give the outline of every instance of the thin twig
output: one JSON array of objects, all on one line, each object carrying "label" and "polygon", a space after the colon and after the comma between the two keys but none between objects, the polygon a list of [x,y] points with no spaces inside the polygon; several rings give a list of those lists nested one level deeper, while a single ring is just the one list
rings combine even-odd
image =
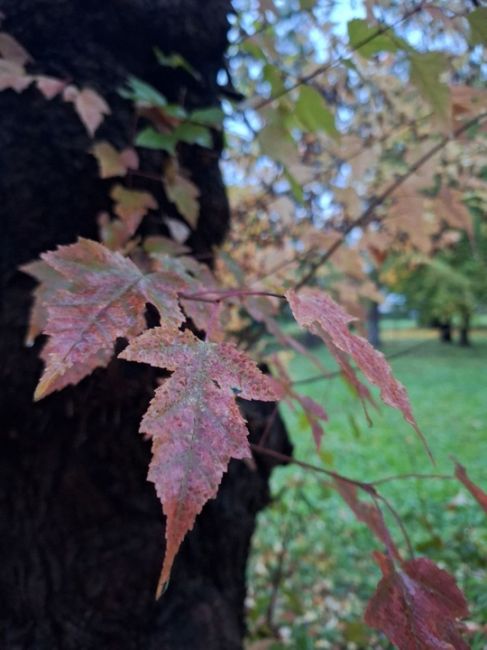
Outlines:
[{"label": "thin twig", "polygon": [[[257,296],[263,296],[284,299],[284,295],[276,293],[264,291],[245,290],[237,288],[235,289],[215,289],[200,291],[192,293],[179,292],[178,296],[182,299],[186,300],[197,301],[212,303],[219,302],[223,300],[236,297]],[[207,296],[215,296],[214,298],[206,297]]]},{"label": "thin twig", "polygon": [[264,23],[257,29],[252,33],[244,32],[241,27],[242,35],[233,42],[230,43],[230,47],[239,46],[247,40],[251,38],[254,38],[262,33],[268,29],[283,21],[287,20],[300,13],[302,13],[302,9],[289,11],[288,13],[277,16],[277,20],[274,22],[270,22],[266,19]]},{"label": "thin twig", "polygon": [[448,475],[436,474],[428,474],[410,473],[408,474],[395,475],[372,481],[372,484],[375,486],[398,480],[418,479],[421,480],[429,479],[452,480],[456,479],[452,476]]},{"label": "thin twig", "polygon": [[363,490],[369,494],[377,497],[384,498],[375,491],[376,486],[397,480],[406,480],[410,479],[427,480],[433,479],[448,480],[455,480],[453,476],[437,474],[421,474],[415,473],[391,476],[365,482],[346,477],[338,473],[331,470],[299,460],[291,456],[263,447],[259,444],[251,444],[252,451],[270,456],[287,463],[294,464],[309,470],[324,474],[330,477],[347,482]]},{"label": "thin twig", "polygon": [[272,412],[267,418],[265,429],[260,437],[258,445],[263,448],[273,427],[273,425],[278,413],[279,404],[277,401]]},{"label": "thin twig", "polygon": [[274,623],[274,619],[277,602],[282,581],[284,577],[284,566],[292,533],[291,524],[292,520],[291,515],[291,509],[290,509],[285,520],[283,533],[281,539],[281,547],[278,553],[277,560],[277,565],[273,573],[271,580],[271,593],[266,614],[266,622],[270,630],[278,637],[279,632]]},{"label": "thin twig", "polygon": [[414,559],[414,550],[411,541],[401,517],[386,498],[378,494],[376,498],[383,502],[395,520],[400,529],[407,546],[410,557]]},{"label": "thin twig", "polygon": [[377,492],[372,484],[347,477],[331,470],[330,470],[298,460],[292,457],[256,444],[250,444],[252,450],[288,463],[295,464],[304,468],[324,474],[338,480],[344,481],[357,487],[364,491],[370,495],[378,496]]},{"label": "thin twig", "polygon": [[267,98],[263,99],[251,108],[255,110],[259,110],[276,100],[291,92],[301,86],[307,84],[316,77],[331,69],[349,57],[352,53],[357,51],[364,46],[370,43],[376,38],[388,32],[420,11],[423,3],[420,3],[411,10],[407,12],[398,20],[394,24],[381,26],[371,35],[361,41],[351,48],[348,53],[341,56],[334,60],[320,66],[312,72],[300,78],[290,86],[281,90]]}]

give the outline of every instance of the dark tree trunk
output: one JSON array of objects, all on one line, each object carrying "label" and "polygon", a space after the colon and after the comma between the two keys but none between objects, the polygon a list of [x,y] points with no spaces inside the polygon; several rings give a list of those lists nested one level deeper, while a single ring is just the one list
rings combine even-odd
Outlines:
[{"label": "dark tree trunk", "polygon": [[377,302],[371,301],[368,309],[367,316],[367,336],[369,343],[378,349],[381,347],[380,328],[380,315],[379,306]]},{"label": "dark tree trunk", "polygon": [[[268,501],[268,479],[272,464],[257,459],[256,468],[233,462],[216,499],[208,503],[177,557],[169,590],[158,603],[153,599],[163,553],[164,521],[152,486],[145,479],[151,449],[136,430],[156,383],[152,370],[114,360],[107,370],[97,371],[78,385],[32,404],[33,391],[42,368],[38,356],[42,341],[27,349],[24,343],[33,282],[16,268],[46,250],[75,240],[78,235],[96,238],[96,213],[109,207],[110,182],[98,180],[95,161],[87,151],[92,145],[72,107],[55,98],[48,103],[34,88],[19,95],[11,91],[0,92],[1,307],[0,530],[0,647],[4,650],[189,650],[236,650],[242,647],[246,560],[256,514]],[[113,112],[97,133],[97,140],[107,140],[120,147],[129,143],[134,121],[130,107],[116,92],[130,73],[154,85],[170,99],[202,107],[218,103],[216,77],[226,46],[228,0],[0,0],[0,9],[6,16],[4,30],[14,35],[34,56],[36,70],[94,88],[106,98]],[[220,139],[216,133],[213,152],[189,146],[183,154],[184,163],[201,192],[199,226],[190,241],[194,251],[205,255],[224,238],[230,216],[219,169]],[[180,51],[202,75],[198,83],[182,73],[158,67],[151,51],[156,45],[166,52]],[[253,403],[246,408],[252,436],[256,440],[274,406]],[[266,444],[285,453],[291,452],[284,429],[278,420]],[[175,214],[158,185],[135,184],[154,192],[165,214]],[[145,229],[160,232],[161,214],[152,214]],[[143,161],[160,169],[158,156]]]},{"label": "dark tree trunk", "polygon": [[439,330],[440,340],[443,343],[452,343],[452,327],[450,321],[441,321],[438,326]]},{"label": "dark tree trunk", "polygon": [[470,336],[470,314],[466,313],[463,316],[462,323],[460,327],[459,334],[459,345],[462,346],[467,347],[471,345]]}]

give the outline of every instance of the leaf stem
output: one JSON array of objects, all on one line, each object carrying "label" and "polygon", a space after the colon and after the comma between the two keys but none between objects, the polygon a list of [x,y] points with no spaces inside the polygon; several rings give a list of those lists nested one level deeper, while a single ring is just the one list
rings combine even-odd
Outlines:
[{"label": "leaf stem", "polygon": [[[236,289],[215,289],[200,291],[192,293],[179,292],[179,297],[185,300],[190,300],[214,303],[215,302],[219,302],[225,299],[236,297],[255,296],[261,296],[272,297],[284,300],[285,296],[282,294],[264,291],[259,291],[239,289],[235,288]],[[205,297],[207,296],[216,296],[215,298]]]}]

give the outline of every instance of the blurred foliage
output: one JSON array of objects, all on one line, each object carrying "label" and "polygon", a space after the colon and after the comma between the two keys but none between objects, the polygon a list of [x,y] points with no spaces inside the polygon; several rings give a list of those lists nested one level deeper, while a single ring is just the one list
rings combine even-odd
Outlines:
[{"label": "blurred foliage", "polygon": [[[280,638],[280,644],[265,646],[271,648],[393,648],[385,639],[365,626],[362,620],[363,610],[375,587],[380,572],[370,564],[370,556],[376,545],[367,529],[359,523],[337,494],[327,486],[328,478],[293,465],[276,471],[273,481],[273,502],[271,507],[260,514],[249,574],[249,640]],[[474,349],[446,348],[436,341],[415,342],[416,348],[392,361],[394,372],[409,388],[419,423],[427,435],[438,462],[432,473],[451,474],[451,455],[466,463],[481,484],[487,481],[484,461],[479,451],[487,438],[487,408],[482,389],[487,359],[487,338],[482,329],[474,334]],[[487,531],[485,515],[464,488],[451,480],[420,480],[412,478],[383,483],[380,488],[398,510],[417,555],[426,555],[442,566],[452,570],[470,603],[469,640],[474,650],[482,650],[485,645],[487,558]],[[418,443],[398,416],[389,409],[371,414],[373,426],[369,427],[359,405],[339,378],[331,381],[303,384],[303,391],[313,399],[332,401],[334,405],[322,444],[321,454],[317,452],[306,433],[306,421],[299,412],[282,411],[295,445],[296,458],[357,478],[365,476],[370,480],[414,472],[431,473],[432,469]],[[290,361],[290,373],[297,381],[315,375],[312,365],[304,360]],[[410,348],[412,340],[386,343],[386,354],[393,354]],[[405,544],[400,530],[389,515],[388,521],[400,546]],[[321,349],[322,362],[331,363],[327,353]],[[275,579],[281,561],[280,580]]]}]

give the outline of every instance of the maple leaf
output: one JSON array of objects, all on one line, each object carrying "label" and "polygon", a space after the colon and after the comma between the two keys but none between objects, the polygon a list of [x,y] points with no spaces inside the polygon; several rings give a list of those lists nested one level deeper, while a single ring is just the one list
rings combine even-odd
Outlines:
[{"label": "maple leaf", "polygon": [[[111,219],[109,213],[103,212],[98,215],[98,222],[101,241],[112,250],[127,250],[127,244],[134,234],[149,209],[157,209],[158,204],[152,195],[147,192],[127,189],[120,185],[117,185],[112,188],[110,195],[115,204],[114,211],[119,218],[117,219]],[[134,245],[135,241],[130,243]]]},{"label": "maple leaf", "polygon": [[476,115],[486,103],[487,99],[487,90],[463,85],[450,86],[452,113],[453,120],[459,120],[466,117],[471,117]]},{"label": "maple leaf", "polygon": [[47,100],[51,100],[52,99],[63,91],[66,86],[66,82],[56,78],[42,75],[35,76],[35,82],[38,89]]},{"label": "maple leaf", "polygon": [[12,36],[4,32],[0,32],[0,53],[3,58],[19,65],[19,66],[23,66],[30,61],[32,61],[32,58],[22,45]]},{"label": "maple leaf", "polygon": [[193,299],[190,295],[204,292],[204,297],[210,297],[209,291],[213,289],[218,293],[219,287],[210,269],[205,265],[188,256],[183,256],[176,258],[166,254],[153,253],[152,257],[155,262],[155,269],[176,274],[186,286],[185,292],[180,297],[180,301],[185,313],[192,321],[195,326],[206,333],[206,338],[212,340],[221,340],[224,335],[221,323],[222,304],[217,302],[212,303],[204,300]]},{"label": "maple leaf", "polygon": [[144,314],[146,302],[151,302],[158,310],[166,326],[177,329],[184,319],[177,300],[177,291],[184,287],[179,278],[168,273],[152,273],[145,276],[132,261],[94,241],[80,238],[77,243],[67,246],[61,246],[55,251],[44,253],[41,257],[46,264],[70,283],[70,287],[43,294],[49,296],[45,303],[49,317],[43,331],[50,336],[42,355],[46,365],[33,398],[38,399],[71,383],[76,383],[96,368],[106,366],[113,352],[113,345],[117,337],[134,337],[145,328]]},{"label": "maple leaf", "polygon": [[404,563],[397,570],[385,555],[375,552],[375,558],[381,569],[383,576],[365,612],[365,622],[370,626],[381,630],[399,650],[468,650],[468,644],[464,642],[456,628],[457,619],[464,617],[468,614],[467,604],[453,577],[426,558],[417,558]]},{"label": "maple leaf", "polygon": [[321,444],[321,440],[324,434],[322,423],[328,421],[328,415],[321,405],[311,398],[300,394],[294,391],[293,396],[297,403],[301,406],[308,420],[316,447],[319,451]]},{"label": "maple leaf", "polygon": [[125,176],[129,169],[137,169],[139,161],[136,152],[132,149],[125,149],[119,152],[109,143],[105,141],[97,142],[92,148],[91,152],[96,159],[98,163],[100,171],[100,178],[104,179],[117,176]]},{"label": "maple leaf", "polygon": [[[357,496],[357,487],[349,482],[338,478],[334,479],[337,490],[355,515],[357,519],[366,525],[386,547],[391,556],[398,560],[401,559],[399,552],[390,534],[381,511],[378,506],[363,502]],[[372,486],[367,486],[369,493],[374,494]]]},{"label": "maple leaf", "polygon": [[431,453],[413,415],[406,390],[403,385],[394,378],[390,367],[383,355],[363,338],[350,332],[348,325],[356,319],[348,314],[324,292],[317,289],[305,288],[297,292],[291,290],[285,293],[293,314],[298,323],[323,340],[340,365],[347,378],[355,383],[360,395],[365,387],[354,378],[355,374],[345,355],[349,355],[371,383],[379,387],[383,402],[401,411],[406,421],[410,423],[417,432],[431,457]]},{"label": "maple leaf", "polygon": [[295,338],[283,331],[278,321],[275,317],[279,310],[272,299],[266,296],[246,296],[241,302],[248,312],[255,320],[264,324],[268,332],[281,344],[284,349],[291,348],[308,359],[312,363],[326,376],[327,370],[317,356],[311,352]]},{"label": "maple leaf", "polygon": [[425,53],[411,53],[409,57],[411,68],[410,73],[411,81],[417,88],[426,101],[428,101],[439,118],[446,121],[451,112],[449,88],[440,79],[447,66],[448,61],[444,54],[437,52],[427,52]]},{"label": "maple leaf", "polygon": [[193,230],[196,228],[199,215],[199,205],[198,200],[200,193],[198,187],[183,174],[175,159],[171,158],[166,165],[163,180],[164,189],[170,202],[175,204],[179,212],[186,220]]},{"label": "maple leaf", "polygon": [[0,59],[0,91],[4,90],[11,89],[18,93],[19,93],[26,89],[33,81],[33,77],[26,74],[24,68],[17,63],[3,59]]},{"label": "maple leaf", "polygon": [[61,288],[65,289],[69,287],[69,282],[60,274],[42,260],[37,260],[21,266],[19,270],[27,274],[36,279],[39,283],[33,293],[34,300],[30,312],[28,329],[25,340],[25,344],[29,346],[33,345],[35,339],[44,329],[46,325],[48,316],[46,306],[52,298],[54,293]]},{"label": "maple leaf", "polygon": [[272,361],[272,365],[277,371],[278,377],[278,381],[282,389],[283,398],[292,406],[293,400],[299,404],[303,411],[309,423],[315,444],[318,450],[320,449],[321,441],[324,433],[322,423],[328,421],[328,415],[322,406],[310,397],[298,393],[293,387],[293,383],[279,357],[275,355]]},{"label": "maple leaf", "polygon": [[149,254],[165,255],[166,254],[174,258],[179,255],[187,255],[191,250],[183,244],[173,240],[173,239],[159,235],[152,235],[144,238],[143,245],[143,250]]},{"label": "maple leaf", "polygon": [[483,491],[483,490],[474,483],[470,479],[465,468],[461,465],[459,463],[455,463],[455,476],[468,490],[476,500],[485,512],[487,513],[487,493]]},{"label": "maple leaf", "polygon": [[140,431],[152,437],[152,456],[148,479],[154,483],[166,517],[166,551],[157,594],[159,596],[170,575],[171,568],[179,546],[206,502],[215,496],[222,477],[231,458],[241,459],[250,457],[246,425],[235,401],[236,393],[240,398],[272,401],[279,397],[271,380],[261,373],[253,361],[231,344],[201,341],[188,331],[178,333],[176,337],[163,326],[149,330],[134,340],[119,356],[124,359],[146,363],[175,372],[157,389],[141,424]]},{"label": "maple leaf", "polygon": [[478,44],[487,45],[487,28],[486,24],[487,20],[487,7],[479,7],[467,15],[467,19],[471,30],[470,41],[473,45]]},{"label": "maple leaf", "polygon": [[[405,184],[402,189],[396,192],[385,223],[388,232],[398,240],[404,233],[412,247],[425,253],[429,253],[432,245],[432,238],[438,231],[441,223],[431,214],[427,214],[425,208],[426,198],[418,192],[415,186],[416,179],[412,179],[409,185]],[[421,185],[425,182],[423,178]]]},{"label": "maple leaf", "polygon": [[472,220],[468,209],[461,199],[463,199],[462,192],[448,187],[442,187],[435,198],[433,202],[435,210],[438,214],[438,216],[443,217],[450,227],[466,231],[471,240],[474,236]]},{"label": "maple leaf", "polygon": [[110,114],[110,108],[102,97],[96,92],[88,87],[81,90],[72,85],[66,87],[63,93],[63,97],[66,102],[72,102],[79,117],[91,137],[93,137],[104,118],[104,116]]},{"label": "maple leaf", "polygon": [[128,232],[124,223],[119,219],[112,219],[109,213],[105,212],[102,212],[97,215],[97,220],[100,240],[108,249],[115,251],[126,252],[126,245],[131,236]]},{"label": "maple leaf", "polygon": [[157,209],[158,203],[150,192],[127,189],[120,185],[115,185],[110,192],[110,196],[115,203],[114,212],[121,219],[125,226],[129,237],[135,233],[143,218],[150,209]]}]

